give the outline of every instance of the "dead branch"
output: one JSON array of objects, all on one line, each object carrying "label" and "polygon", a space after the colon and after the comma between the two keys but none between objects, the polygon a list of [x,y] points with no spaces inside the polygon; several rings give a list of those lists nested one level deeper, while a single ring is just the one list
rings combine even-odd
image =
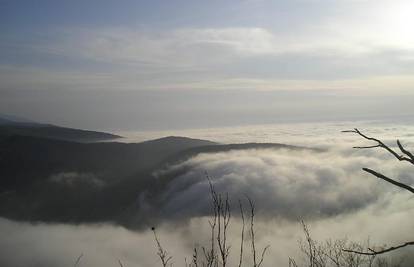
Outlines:
[{"label": "dead branch", "polygon": [[369,173],[375,176],[392,184],[396,186],[407,190],[411,192],[412,193],[414,193],[414,188],[411,187],[403,183],[401,183],[384,175],[368,168],[363,168],[364,171]]},{"label": "dead branch", "polygon": [[194,247],[192,259],[192,263],[194,267],[198,267],[198,252],[197,247]]},{"label": "dead branch", "polygon": [[244,239],[245,225],[245,221],[243,207],[241,202],[239,199],[239,205],[240,211],[242,222],[241,239],[240,249],[239,262],[239,267],[241,267],[242,266],[243,254]]},{"label": "dead branch", "polygon": [[410,159],[414,161],[414,155],[403,147],[400,142],[401,141],[397,140],[397,144],[402,153],[403,153],[409,157]]},{"label": "dead branch", "polygon": [[227,261],[229,254],[230,248],[227,244],[227,238],[228,228],[230,221],[231,215],[230,210],[230,206],[228,194],[227,193],[224,201],[221,195],[218,195],[218,201],[216,206],[218,213],[218,229],[217,238],[218,246],[223,267],[227,266]]},{"label": "dead branch", "polygon": [[350,130],[342,131],[344,133],[355,133],[367,140],[376,142],[377,144],[376,145],[368,146],[359,146],[353,147],[359,149],[374,148],[379,147],[383,148],[393,155],[396,158],[401,161],[406,161],[412,163],[410,164],[414,164],[414,155],[405,149],[401,144],[399,140],[397,140],[397,144],[403,155],[401,155],[384,143],[380,140],[366,135],[356,128],[354,130]]},{"label": "dead branch", "polygon": [[257,251],[255,241],[254,221],[255,215],[255,208],[254,203],[247,195],[246,197],[250,206],[250,231],[251,241],[251,245],[253,260],[253,266],[256,267],[260,267],[263,262],[264,258],[266,252],[270,246],[268,245],[263,249],[261,255],[260,259],[257,258]]},{"label": "dead branch", "polygon": [[167,267],[172,258],[172,256],[169,256],[167,251],[163,248],[160,242],[158,237],[157,236],[155,229],[155,227],[152,227],[151,229],[153,232],[155,241],[156,241],[158,251],[157,254],[160,259],[163,266],[163,267]]},{"label": "dead branch", "polygon": [[[341,132],[350,133],[356,133],[366,139],[372,141],[376,142],[378,144],[371,146],[359,146],[353,147],[359,149],[374,148],[379,147],[383,148],[389,152],[400,161],[406,161],[414,164],[414,155],[404,148],[399,140],[397,140],[397,144],[399,148],[403,155],[400,155],[395,151],[380,140],[366,135],[356,128],[353,130],[347,130]],[[401,183],[384,175],[373,170],[368,168],[363,168],[363,170],[371,174],[396,186],[407,190],[414,194],[414,188],[411,187],[403,183]]]},{"label": "dead branch", "polygon": [[207,172],[205,175],[207,180],[208,180],[212,202],[213,218],[209,220],[209,224],[211,229],[211,238],[210,240],[211,246],[208,250],[204,247],[202,248],[205,259],[205,266],[207,267],[211,267],[218,264],[217,261],[217,256],[215,250],[215,235],[218,218],[219,215],[217,206],[218,202],[218,195],[208,174]]},{"label": "dead branch", "polygon": [[298,265],[297,265],[295,260],[294,259],[289,257],[289,267],[298,267]]},{"label": "dead branch", "polygon": [[383,254],[388,252],[396,250],[407,246],[414,245],[414,241],[411,242],[407,242],[401,245],[393,247],[389,247],[389,248],[377,251],[370,248],[367,249],[371,252],[367,252],[359,251],[345,249],[342,251],[353,253],[364,255],[370,255],[370,256]]},{"label": "dead branch", "polygon": [[303,220],[301,222],[306,239],[306,241],[308,246],[308,250],[306,252],[306,249],[302,249],[302,251],[306,253],[309,258],[309,266],[312,267],[314,266],[315,260],[315,245],[312,239],[311,238],[309,230],[307,226]]},{"label": "dead branch", "polygon": [[79,264],[81,260],[84,255],[82,252],[78,257],[76,261],[75,262],[74,266],[77,267]]},{"label": "dead branch", "polygon": [[[377,144],[372,146],[358,147],[353,147],[358,149],[382,147],[383,148],[393,155],[396,158],[401,161],[406,161],[414,165],[414,155],[410,152],[404,148],[399,140],[397,140],[397,144],[402,154],[402,155],[399,154],[394,150],[385,144],[380,140],[366,135],[362,133],[356,128],[353,130],[342,131],[347,132],[356,133],[366,139],[372,141],[376,142]],[[343,249],[343,251],[348,252],[356,253],[357,254],[374,256],[396,250],[407,246],[414,245],[414,241],[410,241],[412,242],[407,242],[401,245],[377,251],[370,248],[368,248],[369,252],[366,252],[349,249]],[[369,173],[374,176],[396,186],[404,189],[414,194],[414,188],[406,184],[397,181],[373,170],[368,168],[363,168],[364,171]]]}]

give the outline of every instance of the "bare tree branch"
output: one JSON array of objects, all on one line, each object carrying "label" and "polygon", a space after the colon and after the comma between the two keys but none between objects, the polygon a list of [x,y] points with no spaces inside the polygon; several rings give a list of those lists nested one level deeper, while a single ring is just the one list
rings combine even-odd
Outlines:
[{"label": "bare tree branch", "polygon": [[295,261],[294,259],[289,257],[289,267],[298,267],[298,266]]},{"label": "bare tree branch", "polygon": [[264,258],[265,255],[267,250],[269,249],[270,245],[267,245],[262,251],[260,260],[257,266],[258,267],[260,267],[263,262]]},{"label": "bare tree branch", "polygon": [[210,189],[210,193],[212,200],[212,202],[213,218],[209,220],[209,222],[211,230],[211,248],[207,249],[203,247],[203,251],[205,258],[207,267],[212,267],[215,263],[218,264],[216,260],[217,260],[217,256],[215,250],[215,235],[218,218],[219,214],[218,213],[218,196],[213,184],[207,172],[205,174],[206,178],[208,181]]},{"label": "bare tree branch", "polygon": [[193,253],[192,260],[193,267],[198,267],[198,252],[197,247],[194,247]]},{"label": "bare tree branch", "polygon": [[169,256],[168,252],[163,248],[159,239],[156,233],[155,227],[152,227],[151,229],[153,233],[155,241],[156,241],[158,251],[157,254],[161,261],[163,267],[166,267],[171,264],[168,263],[172,260],[172,256]]},{"label": "bare tree branch", "polygon": [[411,192],[412,193],[414,193],[414,188],[411,187],[403,183],[399,182],[387,177],[384,175],[368,168],[363,168],[364,171],[369,173],[392,184],[399,187],[407,190]]},{"label": "bare tree branch", "polygon": [[242,222],[241,239],[240,249],[239,262],[239,267],[242,267],[243,255],[244,238],[245,226],[245,220],[243,208],[241,201],[239,199],[239,205],[240,211]]},{"label": "bare tree branch", "polygon": [[414,161],[414,155],[403,147],[400,142],[401,141],[397,140],[397,144],[402,153],[403,153],[408,156],[408,157]]},{"label": "bare tree branch", "polygon": [[361,149],[367,149],[381,147],[380,145],[375,145],[371,146],[356,146],[352,148]]},{"label": "bare tree branch", "polygon": [[81,260],[84,255],[82,252],[78,257],[77,260],[76,260],[74,265],[75,267],[78,266]]},{"label": "bare tree branch", "polygon": [[[372,141],[376,142],[377,144],[372,146],[358,147],[353,147],[359,149],[380,147],[385,149],[400,161],[406,161],[414,165],[414,155],[410,152],[404,148],[398,139],[397,142],[398,147],[403,154],[401,155],[378,139],[370,137],[362,133],[356,128],[353,130],[342,131],[347,132],[356,133],[366,139]],[[410,241],[412,242],[407,242],[401,245],[384,249],[378,251],[368,248],[368,252],[359,251],[350,249],[343,249],[343,251],[348,252],[364,255],[374,256],[392,251],[408,246],[414,245],[414,241]],[[364,171],[370,173],[378,178],[383,180],[396,186],[404,189],[414,194],[414,188],[406,184],[397,181],[373,170],[368,168],[363,168]]]},{"label": "bare tree branch", "polygon": [[370,248],[368,250],[371,252],[366,252],[351,250],[345,249],[342,251],[353,253],[364,255],[372,255],[370,256],[383,254],[385,253],[399,249],[407,246],[414,245],[414,241],[410,241],[412,242],[407,242],[403,244],[398,246],[392,247],[382,250],[376,251]]},{"label": "bare tree branch", "polygon": [[[399,140],[397,140],[397,144],[399,148],[404,155],[400,155],[391,148],[383,143],[381,140],[368,136],[364,134],[356,128],[352,130],[341,131],[346,133],[350,132],[352,133],[356,133],[364,138],[368,140],[377,142],[377,145],[369,146],[359,146],[353,147],[358,149],[373,148],[380,147],[385,149],[393,155],[400,161],[406,161],[414,164],[414,155],[410,152],[404,148]],[[363,170],[367,172],[396,186],[407,190],[414,194],[414,189],[406,184],[399,182],[384,175],[368,168],[363,168]]]},{"label": "bare tree branch", "polygon": [[248,197],[247,197],[250,207],[250,231],[251,241],[251,245],[254,267],[257,267],[256,251],[255,242],[255,238],[254,223],[255,209],[253,201]]},{"label": "bare tree branch", "polygon": [[410,164],[414,164],[414,156],[409,152],[405,149],[404,149],[399,141],[397,141],[397,143],[402,153],[406,155],[406,156],[398,154],[397,152],[388,146],[380,140],[366,135],[356,128],[354,130],[350,130],[342,131],[344,133],[356,133],[361,136],[365,139],[376,142],[378,144],[377,145],[361,147],[353,147],[358,149],[373,148],[379,147],[383,148],[393,155],[396,158],[401,161],[406,161],[412,163]]},{"label": "bare tree branch", "polygon": [[257,251],[255,241],[254,218],[255,220],[255,206],[253,201],[247,196],[246,197],[250,206],[250,231],[251,243],[251,247],[253,262],[253,267],[260,267],[263,262],[264,258],[266,252],[270,246],[268,245],[263,249],[261,255],[260,259],[257,258]]}]

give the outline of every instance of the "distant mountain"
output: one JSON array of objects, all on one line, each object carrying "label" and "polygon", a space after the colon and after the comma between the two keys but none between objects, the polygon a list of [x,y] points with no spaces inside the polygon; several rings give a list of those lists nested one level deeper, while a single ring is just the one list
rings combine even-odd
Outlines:
[{"label": "distant mountain", "polygon": [[0,114],[0,125],[7,124],[36,124],[35,122],[28,119],[16,116],[3,114]]},{"label": "distant mountain", "polygon": [[126,175],[133,174],[139,171],[156,167],[166,159],[179,152],[193,147],[202,146],[214,145],[217,144],[209,141],[178,137],[168,137],[140,143],[121,143],[117,142],[89,143],[82,143],[34,137],[20,136],[11,136],[0,141],[0,169],[3,175],[0,181],[0,188],[7,188],[16,184],[25,185],[35,180],[32,178],[38,174],[38,178],[42,179],[55,173],[64,172],[81,172],[100,173],[100,177],[106,181],[113,179],[117,180]]},{"label": "distant mountain", "polygon": [[93,221],[114,220],[123,209],[130,206],[135,200],[139,193],[154,186],[151,174],[166,159],[181,151],[198,146],[216,145],[216,143],[207,141],[180,137],[168,137],[140,143],[130,144],[113,142],[101,143],[81,143],[35,137],[21,136],[11,136],[0,140],[0,216],[23,220],[40,221],[81,222]]},{"label": "distant mountain", "polygon": [[117,139],[122,137],[117,135],[101,132],[75,129],[50,125],[43,125],[39,124],[33,125],[23,125],[20,124],[16,125],[0,125],[0,138],[9,137],[15,135],[37,137],[70,141],[83,142],[92,142],[105,141]]},{"label": "distant mountain", "polygon": [[14,135],[0,139],[0,216],[18,220],[52,222],[73,222],[73,223],[110,221],[130,227],[142,227],[151,215],[139,213],[141,208],[139,198],[144,193],[149,200],[153,199],[156,203],[159,196],[168,186],[173,181],[186,170],[178,168],[176,172],[171,172],[155,176],[153,174],[169,166],[184,161],[190,157],[203,153],[222,152],[237,149],[256,149],[260,148],[277,149],[304,149],[302,148],[277,144],[253,144],[221,145],[210,141],[179,137],[169,137],[138,143],[119,143],[115,142],[97,143],[83,143],[36,137]]},{"label": "distant mountain", "polygon": [[4,117],[0,117],[0,138],[3,138],[15,135],[26,136],[39,137],[62,140],[81,142],[91,142],[104,141],[122,138],[121,136],[103,132],[91,131],[69,128],[57,126],[49,124],[43,124],[29,121],[29,120],[15,118],[10,116]]},{"label": "distant mountain", "polygon": [[0,125],[9,124],[13,124],[14,122],[10,120],[3,118],[0,117]]}]

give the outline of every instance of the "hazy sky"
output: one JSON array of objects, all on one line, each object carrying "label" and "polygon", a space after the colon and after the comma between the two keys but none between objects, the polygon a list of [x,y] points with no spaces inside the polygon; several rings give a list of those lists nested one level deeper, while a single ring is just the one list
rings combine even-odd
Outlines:
[{"label": "hazy sky", "polygon": [[414,2],[407,0],[317,0],[171,1],[24,1],[0,0],[0,113],[19,115],[37,120],[78,127],[108,129],[158,129],[230,125],[293,120],[315,120],[411,115],[410,111],[414,98]]}]

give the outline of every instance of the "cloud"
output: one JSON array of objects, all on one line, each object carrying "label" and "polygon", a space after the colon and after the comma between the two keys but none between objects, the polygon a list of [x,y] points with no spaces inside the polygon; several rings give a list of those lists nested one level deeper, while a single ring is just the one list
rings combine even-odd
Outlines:
[{"label": "cloud", "polygon": [[105,183],[94,174],[92,173],[87,173],[67,172],[59,172],[61,173],[57,173],[50,176],[49,181],[66,186],[70,187],[81,184],[88,185],[96,187],[100,187],[104,186]]},{"label": "cloud", "polygon": [[[193,138],[211,140],[220,143],[226,144],[243,143],[277,143],[308,147],[314,147],[326,149],[336,148],[340,151],[347,151],[356,153],[362,155],[369,152],[376,156],[381,155],[381,150],[369,151],[354,151],[349,149],[354,146],[360,146],[367,143],[353,134],[343,133],[340,131],[357,128],[369,135],[379,137],[390,146],[395,146],[397,138],[409,149],[414,148],[414,127],[412,121],[408,118],[399,118],[400,123],[396,123],[393,118],[392,121],[380,120],[375,120],[316,122],[290,123],[258,124],[254,125],[211,128],[176,130],[154,131],[132,131],[122,132],[121,135],[126,137],[127,142],[140,142],[153,139],[160,138],[164,136],[188,136]],[[283,94],[278,97],[283,100]]]},{"label": "cloud", "polygon": [[66,30],[64,36],[57,38],[55,42],[44,47],[44,51],[55,54],[83,57],[103,62],[131,64],[145,67],[149,70],[156,65],[157,69],[173,67],[179,69],[202,67],[214,63],[223,63],[236,56],[243,56],[267,54],[275,53],[275,36],[267,30],[262,28],[186,28],[164,31],[133,30],[126,28],[104,28],[102,29],[78,30]]},{"label": "cloud", "polygon": [[[12,267],[25,266],[72,266],[79,255],[83,254],[81,261],[81,266],[96,267],[116,266],[119,258],[125,266],[150,267],[160,266],[160,263],[156,255],[156,248],[151,231],[136,232],[108,224],[98,225],[32,224],[15,222],[0,218],[0,232],[2,236],[0,240],[0,265]],[[367,208],[351,214],[345,214],[333,217],[313,221],[308,223],[313,238],[320,241],[330,238],[334,239],[347,237],[350,241],[363,242],[370,238],[371,244],[380,245],[386,244],[393,245],[405,241],[414,235],[412,227],[412,213],[413,207],[411,199],[403,194],[387,194],[383,200]],[[257,247],[260,249],[267,245],[271,245],[264,262],[263,266],[287,266],[288,257],[294,257],[298,263],[302,263],[302,258],[297,241],[304,238],[300,228],[299,222],[287,222],[283,220],[263,220],[257,217],[256,226]],[[183,264],[185,258],[190,259],[193,247],[207,245],[209,240],[209,232],[208,217],[195,217],[186,225],[172,225],[166,223],[158,227],[157,231],[163,245],[173,257],[173,263],[177,266]],[[241,221],[232,216],[228,238],[231,246],[230,263],[236,263],[240,238]],[[409,247],[386,256],[397,259],[404,257],[404,267],[410,267],[414,261],[412,257],[414,249]],[[250,252],[247,243],[245,248],[246,264],[251,261]]]},{"label": "cloud", "polygon": [[269,55],[278,53],[276,36],[268,30],[263,28],[255,28],[217,28],[195,29],[187,29],[179,30],[174,34],[178,39],[183,40],[183,43],[192,44],[208,44],[217,45],[230,48],[241,56],[258,55]]},{"label": "cloud", "polygon": [[47,44],[40,44],[32,48],[48,53],[66,56],[87,58],[102,62],[121,64],[131,64],[135,67],[142,67],[144,72],[173,68],[177,70],[186,70],[196,68],[203,70],[208,66],[235,63],[242,64],[238,60],[246,58],[256,58],[260,63],[261,57],[279,58],[286,55],[304,61],[311,56],[315,63],[324,58],[335,59],[336,63],[347,60],[354,62],[361,58],[377,56],[379,63],[387,59],[381,53],[390,55],[394,54],[393,60],[404,62],[409,62],[414,52],[411,48],[395,46],[360,40],[358,36],[350,38],[346,32],[349,28],[341,22],[334,22],[339,29],[337,33],[327,26],[318,25],[299,35],[293,35],[288,31],[273,31],[269,28],[258,27],[179,28],[164,30],[136,29],[126,28],[63,29],[63,34],[55,34],[52,41]]},{"label": "cloud", "polygon": [[[309,90],[326,89],[354,90],[395,94],[402,91],[413,94],[414,45],[410,27],[412,20],[409,11],[413,4],[406,0],[373,2],[369,1],[313,1],[246,1],[237,6],[211,3],[205,6],[210,10],[225,10],[229,17],[220,19],[212,17],[203,23],[172,24],[167,27],[157,27],[157,23],[138,26],[124,25],[113,27],[106,25],[93,26],[50,28],[40,36],[35,34],[24,36],[6,35],[3,39],[0,75],[2,89],[50,89],[81,90],[89,89],[102,90],[184,89],[190,90],[213,89]],[[180,10],[184,12],[194,12],[193,17],[202,9],[189,7]]]},{"label": "cloud", "polygon": [[[411,128],[391,127],[382,124],[358,125],[344,122],[337,124],[325,124],[321,125],[309,124],[296,125],[297,132],[292,130],[292,125],[265,126],[261,127],[233,129],[214,130],[215,141],[224,142],[229,139],[238,142],[258,142],[267,136],[266,141],[295,144],[311,147],[319,147],[323,150],[258,149],[238,150],[216,153],[201,153],[188,160],[169,166],[154,173],[155,178],[168,185],[154,197],[141,196],[140,202],[146,206],[138,217],[143,217],[147,212],[153,214],[153,223],[165,221],[187,221],[191,218],[208,215],[210,210],[209,184],[205,177],[205,171],[209,174],[215,187],[221,193],[228,193],[234,205],[238,199],[245,199],[246,195],[256,201],[259,214],[268,219],[281,218],[287,220],[296,221],[302,218],[313,219],[327,218],[354,213],[380,203],[386,196],[401,191],[362,171],[363,166],[371,168],[409,184],[414,184],[411,164],[402,164],[391,155],[381,149],[363,150],[351,149],[354,146],[371,144],[351,134],[344,134],[339,131],[356,127],[369,128],[368,135],[381,137],[383,141],[395,147],[395,138],[402,138],[404,145],[410,150],[413,138],[407,135]],[[198,138],[210,138],[204,130],[187,132]],[[257,141],[254,134],[258,134]]]},{"label": "cloud", "polygon": [[[220,27],[159,29],[118,27],[73,29],[67,28],[50,32],[48,40],[22,46],[17,43],[15,50],[44,60],[22,64],[6,61],[0,65],[1,89],[61,89],[70,90],[105,89],[109,90],[180,89],[192,90],[209,89],[299,90],[360,90],[372,92],[401,92],[411,92],[413,84],[412,74],[414,53],[411,48],[385,45],[376,45],[348,38],[346,33],[341,34],[333,33],[331,29],[319,25],[301,34],[294,34],[285,30],[281,32],[264,27]],[[22,58],[21,62],[26,62],[28,58]]]},{"label": "cloud", "polygon": [[[13,267],[22,266],[41,266],[45,267],[60,266],[73,266],[79,255],[83,254],[80,266],[117,266],[119,258],[127,266],[157,266],[158,264],[154,248],[156,247],[148,244],[154,244],[151,233],[144,233],[140,234],[129,231],[123,228],[109,225],[80,225],[80,226],[57,224],[38,224],[34,225],[23,223],[18,223],[0,218],[0,231],[4,237],[0,242],[2,249],[0,255],[0,265]],[[172,240],[175,235],[171,235]],[[178,233],[176,238],[179,239]]]},{"label": "cloud", "polygon": [[234,202],[238,199],[244,199],[246,195],[255,200],[260,214],[265,217],[272,218],[278,217],[296,221],[302,218],[317,218],[326,217],[353,212],[364,208],[380,199],[387,187],[375,179],[361,172],[361,168],[367,166],[393,174],[403,171],[407,181],[413,182],[414,178],[405,168],[398,170],[391,159],[384,161],[372,155],[351,155],[347,152],[339,153],[335,151],[316,152],[312,151],[295,151],[282,149],[232,151],[220,153],[200,154],[189,160],[166,170],[155,173],[156,178],[170,177],[170,173],[183,173],[170,182],[166,191],[160,197],[161,208],[159,212],[164,219],[178,219],[189,218],[208,214],[210,207],[209,185],[204,176],[205,171],[212,177],[213,184],[219,191],[228,193]]}]

